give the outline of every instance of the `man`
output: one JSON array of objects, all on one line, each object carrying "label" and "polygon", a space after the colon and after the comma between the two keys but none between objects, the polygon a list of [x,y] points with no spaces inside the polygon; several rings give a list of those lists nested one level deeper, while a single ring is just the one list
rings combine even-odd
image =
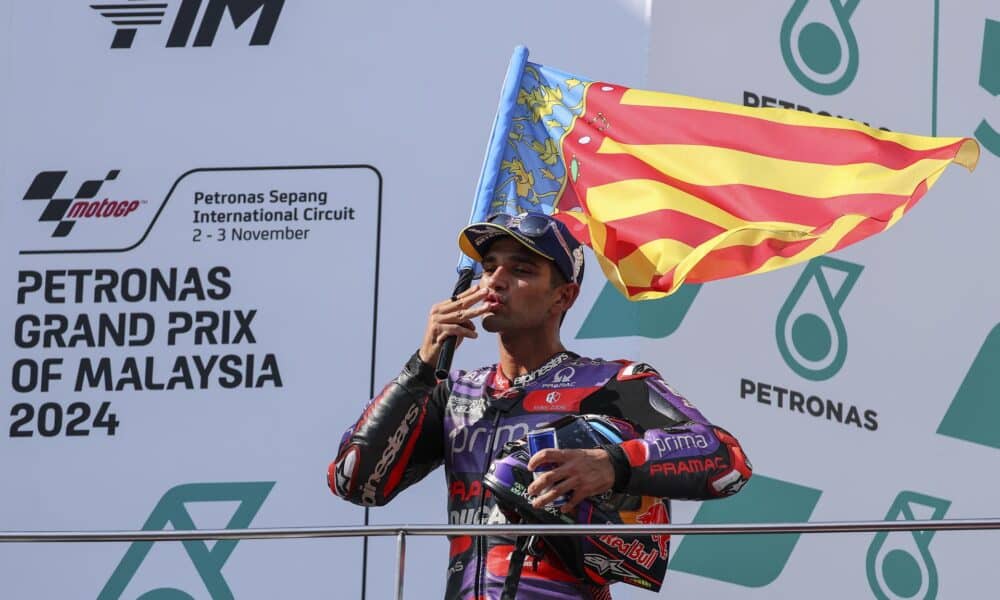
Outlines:
[{"label": "man", "polygon": [[[344,435],[338,456],[327,472],[332,492],[352,502],[368,506],[381,506],[444,462],[448,479],[450,523],[503,522],[495,500],[482,483],[486,470],[504,444],[566,414],[600,414],[627,419],[646,429],[644,437],[604,448],[566,450],[550,449],[535,453],[528,465],[533,471],[544,465],[528,490],[539,508],[564,495],[569,497],[560,510],[571,513],[582,499],[612,490],[660,498],[708,499],[736,493],[751,475],[751,468],[735,438],[711,424],[687,401],[673,391],[653,369],[644,364],[586,359],[565,350],[558,333],[564,315],[578,297],[583,270],[583,250],[561,222],[542,214],[526,213],[513,217],[503,214],[465,228],[458,237],[461,251],[482,264],[483,274],[478,286],[432,307],[422,344],[400,373],[366,408],[361,417]],[[512,541],[507,538],[452,537],[446,599],[498,599],[505,580]],[[609,598],[608,587],[579,582],[553,557],[547,555],[524,566],[517,595],[524,598]],[[484,330],[498,334],[499,363],[468,372],[455,371],[444,381],[435,381],[434,368],[445,338],[478,338],[473,319],[479,317]],[[666,557],[666,541],[658,550]]]}]

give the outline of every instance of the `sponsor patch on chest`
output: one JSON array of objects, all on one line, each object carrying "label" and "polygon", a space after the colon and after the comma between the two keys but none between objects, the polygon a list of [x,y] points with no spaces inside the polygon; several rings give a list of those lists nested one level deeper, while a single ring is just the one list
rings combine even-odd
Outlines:
[{"label": "sponsor patch on chest", "polygon": [[581,402],[600,388],[595,386],[585,388],[555,389],[536,390],[528,393],[523,400],[522,404],[525,411],[530,412],[578,412]]}]

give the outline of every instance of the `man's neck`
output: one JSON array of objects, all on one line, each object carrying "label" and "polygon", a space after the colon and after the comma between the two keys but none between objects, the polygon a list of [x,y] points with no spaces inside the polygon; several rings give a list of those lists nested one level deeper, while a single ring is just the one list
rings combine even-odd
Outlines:
[{"label": "man's neck", "polygon": [[531,372],[539,368],[555,354],[565,350],[557,335],[551,336],[540,336],[536,334],[532,336],[521,336],[509,334],[502,334],[498,337],[499,341],[499,366],[504,375],[511,379]]}]

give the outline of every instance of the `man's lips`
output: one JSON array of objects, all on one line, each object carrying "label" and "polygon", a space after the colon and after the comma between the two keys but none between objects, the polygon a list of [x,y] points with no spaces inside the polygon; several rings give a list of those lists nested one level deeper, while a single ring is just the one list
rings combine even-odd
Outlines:
[{"label": "man's lips", "polygon": [[489,310],[494,310],[504,305],[504,300],[497,294],[490,292],[483,301],[487,306]]}]

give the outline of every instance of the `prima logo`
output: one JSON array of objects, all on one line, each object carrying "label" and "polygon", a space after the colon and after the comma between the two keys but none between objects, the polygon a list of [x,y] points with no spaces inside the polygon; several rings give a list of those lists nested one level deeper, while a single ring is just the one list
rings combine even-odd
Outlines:
[{"label": "prima logo", "polygon": [[[188,503],[237,503],[236,509],[224,529],[244,529],[248,527],[273,487],[274,482],[223,482],[218,483],[196,483],[179,485],[167,491],[159,501],[142,528],[143,531],[163,531],[169,528],[178,531],[198,530],[187,508]],[[205,540],[189,540],[182,543],[211,598],[233,598],[233,594],[222,573],[222,569],[238,544],[238,540],[221,540],[214,542],[210,549]],[[98,595],[98,600],[115,600],[121,598],[156,542],[133,542]],[[157,588],[137,596],[144,598],[194,598],[189,593],[173,588]],[[132,593],[128,597],[138,597]]]},{"label": "prima logo", "polygon": [[106,182],[117,179],[120,171],[112,170],[102,179],[84,181],[72,197],[66,198],[56,198],[58,191],[67,175],[67,171],[44,171],[37,174],[23,197],[24,201],[33,201],[44,200],[46,203],[38,220],[42,222],[51,222],[56,224],[50,237],[64,238],[71,232],[78,221],[86,219],[122,219],[127,217],[140,207],[140,201],[132,199],[114,200],[106,197],[102,200],[95,199]]},{"label": "prima logo", "polygon": [[801,85],[813,92],[825,95],[833,95],[843,92],[854,80],[858,67],[858,44],[849,20],[861,0],[796,0],[783,21],[780,34],[780,43],[782,56],[791,74]]},{"label": "prima logo", "polygon": [[[207,4],[202,12],[203,0],[180,0],[166,43],[167,48],[186,47],[200,15],[200,19],[191,47],[211,47],[222,22],[223,14],[228,12],[234,27],[239,29],[256,14],[257,20],[249,42],[251,46],[269,45],[285,0],[207,0]],[[130,49],[140,28],[148,29],[161,25],[166,18],[171,1],[128,0],[109,3],[91,4],[91,8],[110,21],[117,28],[111,44],[112,49]]]},{"label": "prima logo", "polygon": [[[463,427],[455,430],[451,438],[451,453],[453,457],[467,452],[477,454],[487,451],[491,430],[487,427]],[[529,424],[521,422],[502,425],[495,430],[493,442],[495,448],[501,448],[508,442],[526,437],[531,430]]]},{"label": "prima logo", "polygon": [[847,353],[847,332],[839,311],[863,270],[863,266],[825,256],[821,256],[810,261],[779,311],[776,324],[776,337],[779,350],[787,365],[797,374],[812,381],[822,381],[833,377],[843,366]]}]

